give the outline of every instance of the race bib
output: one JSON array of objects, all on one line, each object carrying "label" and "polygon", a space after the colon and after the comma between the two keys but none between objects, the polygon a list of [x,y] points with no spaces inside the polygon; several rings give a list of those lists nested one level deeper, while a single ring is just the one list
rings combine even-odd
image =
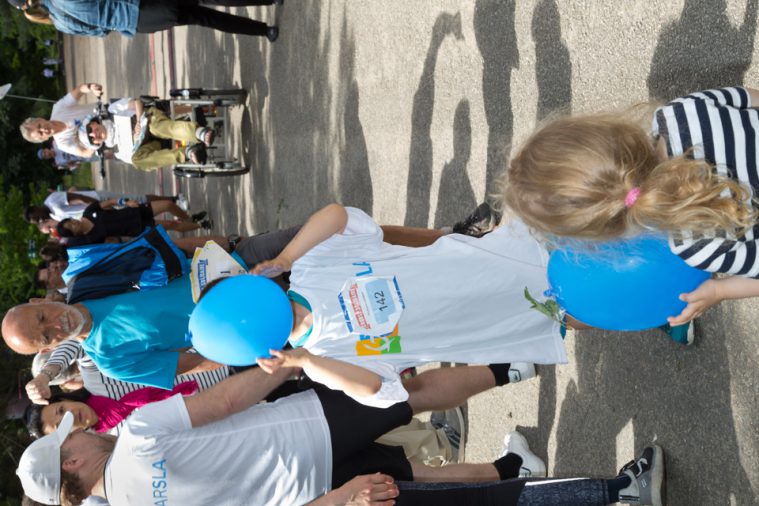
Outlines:
[{"label": "race bib", "polygon": [[396,278],[384,277],[362,276],[348,280],[338,295],[338,299],[342,309],[348,331],[353,334],[377,337],[389,335],[396,326],[405,307],[404,301]]}]

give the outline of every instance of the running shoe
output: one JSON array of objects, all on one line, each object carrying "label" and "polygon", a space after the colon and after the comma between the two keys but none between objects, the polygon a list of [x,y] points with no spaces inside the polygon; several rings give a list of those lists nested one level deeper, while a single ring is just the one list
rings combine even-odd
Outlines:
[{"label": "running shoe", "polygon": [[625,465],[620,471],[620,475],[627,475],[631,480],[631,485],[619,491],[619,499],[621,503],[644,506],[662,506],[662,500],[665,480],[663,451],[657,444],[645,448],[641,456]]},{"label": "running shoe", "polygon": [[453,233],[461,234],[479,238],[493,230],[497,224],[497,219],[495,214],[488,203],[484,202],[477,207],[473,212],[461,221],[453,225],[452,229]]},{"label": "running shoe", "polygon": [[502,451],[499,458],[503,457],[510,453],[517,455],[522,459],[519,475],[520,478],[541,477],[546,477],[546,466],[542,459],[530,451],[527,440],[518,432],[514,431],[507,434],[504,438]]},{"label": "running shoe", "polygon": [[443,429],[451,446],[452,452],[452,461],[462,463],[465,458],[466,430],[466,423],[463,411],[461,407],[445,410],[432,412],[430,419],[431,425],[437,429]]}]

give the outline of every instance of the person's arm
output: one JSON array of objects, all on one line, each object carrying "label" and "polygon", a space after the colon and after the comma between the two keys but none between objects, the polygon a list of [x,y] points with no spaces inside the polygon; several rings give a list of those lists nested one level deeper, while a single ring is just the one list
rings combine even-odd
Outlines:
[{"label": "person's arm", "polygon": [[260,402],[270,393],[292,375],[295,371],[291,369],[283,368],[271,375],[259,368],[253,368],[234,375],[193,396],[184,398],[192,426],[197,427],[222,419],[233,414],[244,410]]},{"label": "person's arm", "polygon": [[54,349],[45,365],[35,377],[27,383],[25,387],[28,396],[33,403],[38,404],[48,404],[47,400],[51,395],[49,383],[59,375],[61,371],[69,367],[79,357],[81,350],[81,346],[76,340],[68,340],[61,343]]},{"label": "person's arm", "polygon": [[134,110],[139,124],[139,119],[142,115],[144,111],[144,104],[141,99],[137,99],[133,100],[130,100],[129,104]]},{"label": "person's arm", "polygon": [[180,352],[176,370],[176,375],[185,374],[196,373],[214,370],[224,365],[210,360],[197,353],[191,353],[184,351]]},{"label": "person's arm", "polygon": [[744,88],[747,92],[750,98],[751,106],[753,108],[759,108],[759,90],[754,89],[752,88],[744,87]]},{"label": "person's arm", "polygon": [[391,506],[395,504],[394,498],[399,496],[399,490],[391,476],[379,473],[357,476],[338,488],[333,490],[313,501],[309,502],[306,506]]},{"label": "person's arm", "polygon": [[70,205],[79,204],[84,204],[88,205],[99,201],[96,199],[79,193],[67,192],[66,195],[67,200]]},{"label": "person's arm", "polygon": [[680,299],[688,304],[679,315],[668,318],[668,322],[674,326],[684,324],[700,315],[714,305],[724,300],[746,298],[759,296],[759,279],[732,276],[720,279],[710,279],[701,284],[697,289],[689,293],[681,294]]},{"label": "person's arm", "polygon": [[252,269],[251,273],[272,278],[291,270],[293,263],[314,247],[332,236],[343,232],[348,222],[348,215],[344,207],[338,204],[330,204],[313,214],[296,235],[278,256],[271,260],[261,262]]},{"label": "person's arm", "polygon": [[102,85],[95,83],[83,83],[72,89],[69,93],[76,101],[80,100],[84,95],[88,93],[92,93],[95,97],[99,97],[102,95],[103,91]]},{"label": "person's arm", "polygon": [[368,397],[377,393],[382,386],[382,377],[374,372],[359,366],[338,360],[314,355],[304,348],[299,348],[291,350],[270,350],[273,358],[257,358],[258,365],[268,373],[272,374],[284,367],[297,367],[302,369],[309,378],[334,390],[340,390],[352,397]]}]

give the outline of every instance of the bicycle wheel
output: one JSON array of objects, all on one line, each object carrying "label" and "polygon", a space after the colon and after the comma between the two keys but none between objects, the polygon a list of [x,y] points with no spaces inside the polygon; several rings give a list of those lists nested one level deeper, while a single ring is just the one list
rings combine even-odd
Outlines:
[{"label": "bicycle wheel", "polygon": [[218,162],[214,164],[198,165],[182,165],[178,166],[173,169],[174,174],[179,177],[194,178],[232,176],[243,175],[249,172],[249,168],[243,166],[238,162],[229,161],[225,162]]}]

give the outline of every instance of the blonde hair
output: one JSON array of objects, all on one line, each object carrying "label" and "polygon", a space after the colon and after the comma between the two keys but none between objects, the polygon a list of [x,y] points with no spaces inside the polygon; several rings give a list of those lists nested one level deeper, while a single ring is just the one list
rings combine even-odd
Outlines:
[{"label": "blonde hair", "polygon": [[[651,138],[640,125],[616,113],[554,118],[538,128],[516,152],[506,172],[499,182],[503,204],[536,230],[552,235],[594,239],[607,239],[646,229],[663,231],[675,234],[686,231],[698,233],[714,230],[741,233],[754,226],[757,216],[750,199],[751,192],[739,183],[716,174],[708,162],[681,156],[661,162]],[[639,187],[639,197],[628,207],[625,203],[628,192]]]},{"label": "blonde hair", "polygon": [[33,118],[28,118],[20,125],[19,129],[22,136],[25,140],[31,143],[41,143],[48,139],[39,139],[32,137],[33,131],[34,133],[34,128],[31,126],[33,122],[40,120],[42,118],[35,118],[31,117]]}]

